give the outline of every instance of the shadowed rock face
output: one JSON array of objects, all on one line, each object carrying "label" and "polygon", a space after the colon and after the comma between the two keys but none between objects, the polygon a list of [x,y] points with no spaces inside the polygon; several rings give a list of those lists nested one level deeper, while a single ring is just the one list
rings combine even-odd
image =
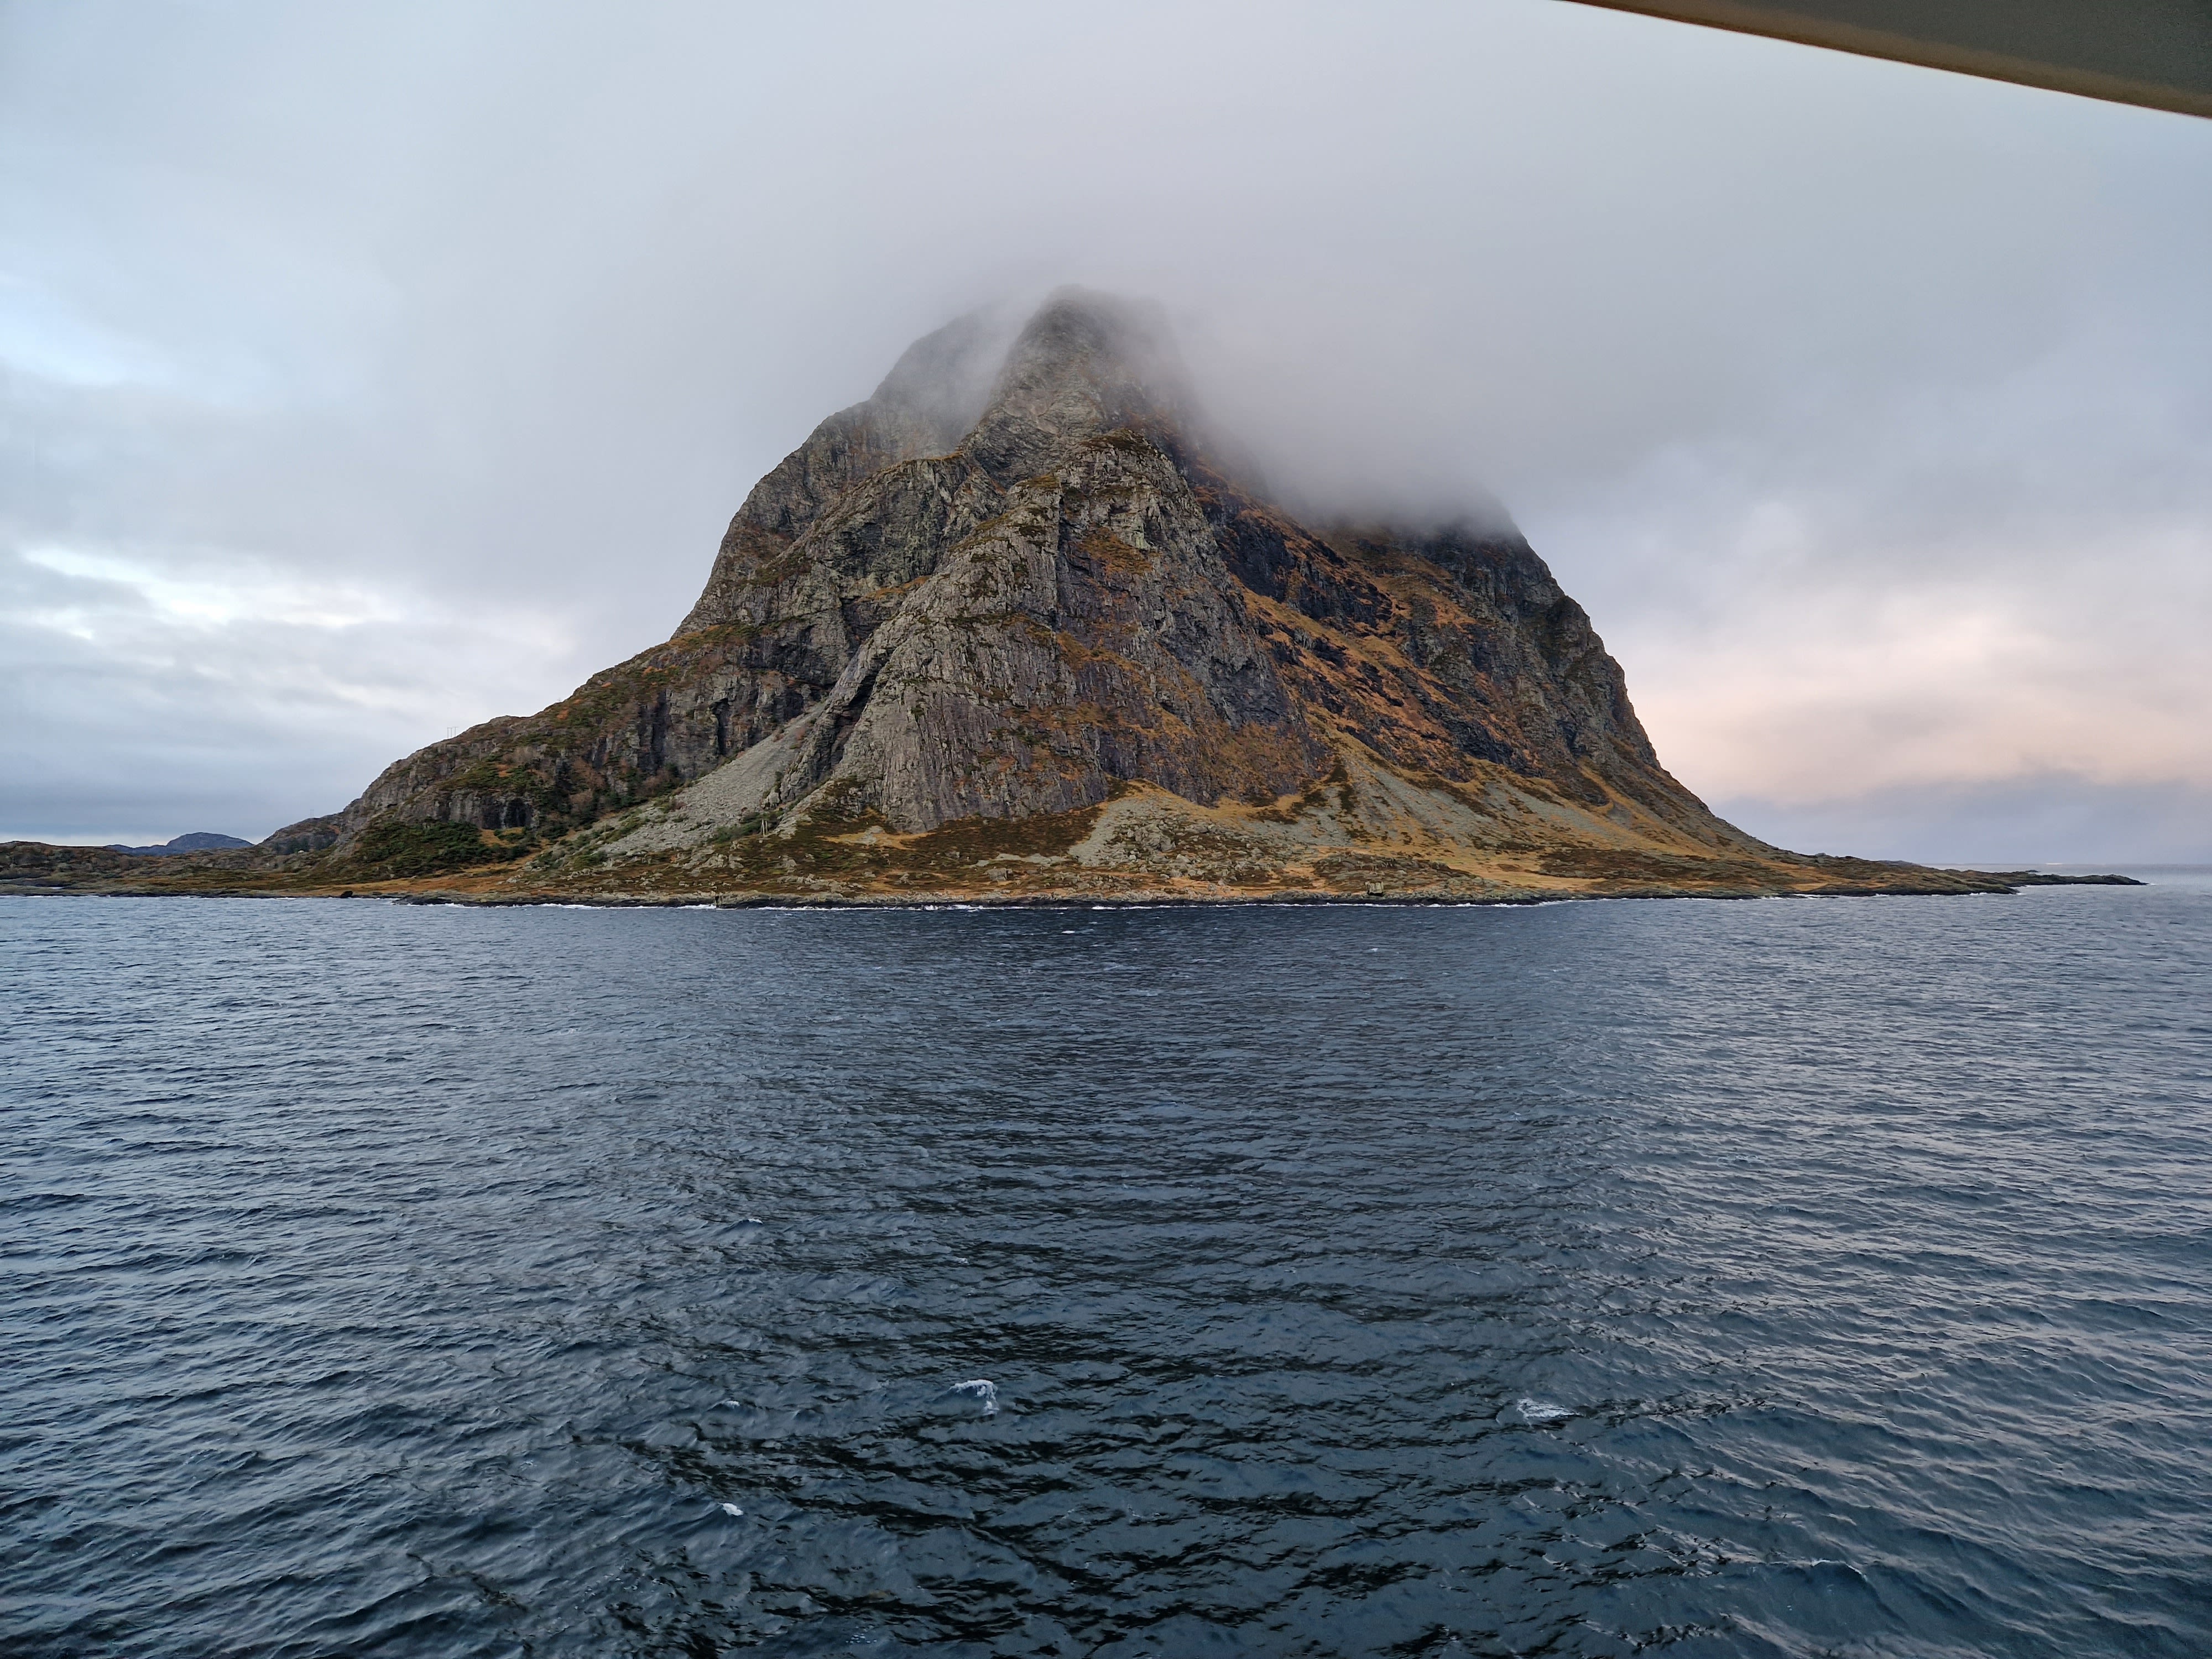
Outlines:
[{"label": "shadowed rock face", "polygon": [[868,401],[832,416],[756,487],[732,522],[701,598],[671,641],[602,674],[538,715],[494,720],[395,763],[342,817],[349,840],[378,819],[447,819],[492,830],[554,833],[714,775],[714,786],[685,793],[698,823],[758,822],[834,798],[838,815],[910,834],[971,818],[1021,818],[1098,805],[1132,784],[1152,784],[1200,805],[1272,803],[1341,773],[1345,758],[1473,800],[1500,778],[1688,848],[1754,848],[1662,770],[1601,640],[1524,540],[1509,529],[1303,526],[1228,473],[1196,437],[1172,341],[1147,311],[1073,290],[1054,296],[1008,345],[981,320],[959,322],[917,343]]}]

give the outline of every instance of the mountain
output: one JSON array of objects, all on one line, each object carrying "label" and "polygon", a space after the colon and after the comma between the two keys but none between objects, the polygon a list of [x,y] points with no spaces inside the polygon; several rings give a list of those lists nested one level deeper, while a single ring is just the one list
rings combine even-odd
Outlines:
[{"label": "mountain", "polygon": [[191,832],[176,837],[164,844],[135,847],[111,843],[105,850],[132,854],[152,856],[171,856],[217,850],[250,848],[253,844],[243,839],[211,832]]},{"label": "mountain", "polygon": [[[699,599],[672,635],[534,715],[496,719],[398,761],[341,813],[286,827],[252,852],[208,863],[206,878],[291,890],[420,890],[517,901],[562,895],[614,901],[1313,897],[1357,895],[1522,899],[1580,894],[1994,890],[2013,878],[1791,854],[1722,822],[1662,768],[1591,621],[1510,523],[1312,523],[1287,512],[1197,421],[1176,347],[1158,313],[1104,295],[1063,290],[1012,337],[970,318],[918,341],[866,401],[829,417],[754,488],[731,522]],[[24,853],[23,878],[47,880],[56,860]]]}]

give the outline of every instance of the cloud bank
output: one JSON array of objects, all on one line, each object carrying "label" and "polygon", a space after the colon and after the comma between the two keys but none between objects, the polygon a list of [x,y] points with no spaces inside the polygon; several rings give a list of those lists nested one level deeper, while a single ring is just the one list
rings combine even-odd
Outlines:
[{"label": "cloud bank", "polygon": [[532,710],[674,626],[743,492],[822,416],[866,394],[908,341],[964,309],[1071,281],[1154,297],[1169,308],[1206,404],[1287,494],[1353,510],[1440,511],[1499,498],[1598,622],[1671,769],[1748,829],[1792,845],[1934,858],[2212,859],[2212,124],[1534,0],[1458,8],[862,6],[787,16],[710,5],[21,6],[0,15],[0,834],[140,843],[201,828],[251,836],[341,804],[398,754],[492,714]]}]

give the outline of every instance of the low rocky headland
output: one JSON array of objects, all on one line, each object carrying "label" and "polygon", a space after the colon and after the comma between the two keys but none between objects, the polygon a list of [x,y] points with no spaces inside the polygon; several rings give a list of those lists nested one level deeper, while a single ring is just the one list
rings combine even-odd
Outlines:
[{"label": "low rocky headland", "polygon": [[699,600],[672,635],[535,715],[495,719],[394,763],[343,811],[287,827],[251,848],[127,849],[0,843],[0,892],[355,896],[472,902],[868,904],[1357,901],[1527,902],[1571,897],[1986,893],[2088,878],[1945,869],[1783,851],[1723,822],[1662,769],[1590,620],[1510,524],[1304,524],[1210,445],[1191,415],[1172,341],[1144,308],[1072,290],[1053,297],[1010,344],[971,319],[917,342],[868,401],[831,416],[756,487],[732,521]]},{"label": "low rocky headland", "polygon": [[1411,814],[1375,813],[1350,787],[1331,782],[1316,803],[1295,799],[1279,809],[1198,808],[1163,791],[1137,787],[1101,806],[1025,820],[973,819],[902,836],[872,823],[810,819],[784,832],[736,837],[689,854],[592,860],[589,854],[640,830],[684,831],[673,815],[649,809],[551,845],[490,862],[427,836],[350,857],[268,850],[158,856],[21,842],[0,843],[0,893],[381,897],[416,902],[780,905],[865,905],[1358,902],[1528,903],[1565,898],[1996,894],[2040,884],[2137,884],[2126,876],[1968,870],[1780,852],[1729,858],[1539,838],[1479,849],[1455,845]]}]

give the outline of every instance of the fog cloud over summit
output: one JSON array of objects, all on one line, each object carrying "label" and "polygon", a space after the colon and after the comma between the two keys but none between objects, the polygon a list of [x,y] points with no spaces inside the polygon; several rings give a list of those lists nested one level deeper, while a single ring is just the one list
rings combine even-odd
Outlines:
[{"label": "fog cloud over summit", "polygon": [[249,836],[345,802],[389,759],[489,714],[531,711],[670,630],[690,604],[742,495],[823,415],[866,396],[911,341],[962,312],[1075,283],[1158,301],[1174,323],[1204,404],[1288,495],[1353,510],[1438,514],[1498,497],[1598,623],[1671,769],[1747,829],[1798,848],[1938,858],[2212,859],[2212,124],[1540,0],[1462,6],[841,7],[25,3],[0,14],[0,834],[148,842],[200,828]]}]

